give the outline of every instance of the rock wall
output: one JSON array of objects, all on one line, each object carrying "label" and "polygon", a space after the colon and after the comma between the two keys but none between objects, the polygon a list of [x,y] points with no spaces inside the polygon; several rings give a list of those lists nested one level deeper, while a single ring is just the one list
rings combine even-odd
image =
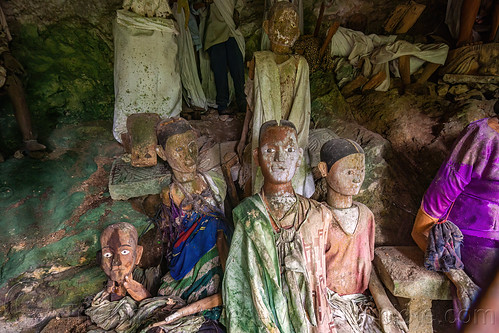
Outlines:
[{"label": "rock wall", "polygon": [[[2,7],[6,16],[13,39],[10,45],[12,52],[24,67],[26,74],[24,78],[28,103],[33,118],[34,126],[40,134],[42,141],[46,138],[45,133],[59,123],[76,123],[97,119],[112,119],[114,98],[113,85],[113,65],[112,22],[115,10],[121,5],[121,0],[103,1],[92,0],[86,1],[39,1],[17,0],[2,2]],[[5,115],[12,113],[7,96],[2,98],[2,130],[16,127],[13,117]],[[10,147],[9,138],[4,138]]]}]

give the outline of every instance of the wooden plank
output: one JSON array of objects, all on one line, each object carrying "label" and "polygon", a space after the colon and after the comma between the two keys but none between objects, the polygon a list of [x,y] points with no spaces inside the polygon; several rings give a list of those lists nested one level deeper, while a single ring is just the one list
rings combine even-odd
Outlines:
[{"label": "wooden plank", "polygon": [[426,7],[426,5],[416,3],[416,2],[411,1],[410,6],[408,10],[403,17],[399,23],[395,32],[396,34],[400,34],[407,33],[407,32],[415,23],[422,13]]},{"label": "wooden plank", "polygon": [[398,65],[401,78],[404,85],[408,85],[411,83],[410,74],[410,55],[405,55],[398,58]]},{"label": "wooden plank", "polygon": [[410,6],[409,4],[401,4],[396,7],[389,18],[386,22],[384,28],[386,32],[391,33],[399,23],[402,19],[407,11],[409,10]]},{"label": "wooden plank", "polygon": [[321,24],[322,24],[323,16],[325,8],[325,2],[323,1],[321,5],[319,14],[318,19],[316,23],[315,29],[314,32],[314,37],[317,37],[319,33]]},{"label": "wooden plank", "polygon": [[322,46],[319,53],[319,59],[322,59],[328,46],[334,34],[335,34],[339,27],[339,22],[335,21],[331,26],[328,31],[328,33],[323,45]]},{"label": "wooden plank", "polygon": [[347,97],[351,95],[355,90],[361,87],[369,81],[365,76],[361,75],[359,75],[352,81],[347,84],[342,88],[341,92],[344,97]]},{"label": "wooden plank", "polygon": [[384,71],[380,71],[370,79],[368,83],[365,84],[362,90],[362,92],[368,91],[369,90],[373,90],[378,87],[381,83],[385,81],[386,77],[386,73]]}]

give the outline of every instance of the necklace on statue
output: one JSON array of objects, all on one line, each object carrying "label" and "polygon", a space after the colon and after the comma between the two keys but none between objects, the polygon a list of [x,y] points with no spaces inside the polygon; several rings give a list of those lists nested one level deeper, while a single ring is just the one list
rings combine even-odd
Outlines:
[{"label": "necklace on statue", "polygon": [[295,227],[295,223],[298,215],[298,198],[296,194],[294,194],[294,198],[293,196],[294,201],[292,205],[281,218],[276,217],[273,213],[270,205],[263,191],[262,190],[261,194],[264,204],[271,218],[278,229],[277,232],[280,232],[282,228],[282,224],[281,222],[286,218],[292,214],[294,214],[293,222],[292,223],[290,227]]}]

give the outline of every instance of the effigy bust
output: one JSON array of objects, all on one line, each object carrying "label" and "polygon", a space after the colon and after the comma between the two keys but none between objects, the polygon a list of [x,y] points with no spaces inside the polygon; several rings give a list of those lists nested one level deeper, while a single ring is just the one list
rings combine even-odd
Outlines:
[{"label": "effigy bust", "polygon": [[233,211],[235,229],[228,258],[222,289],[225,317],[221,318],[229,332],[334,332],[334,325],[329,317],[330,311],[326,301],[325,289],[325,238],[328,224],[331,218],[329,210],[319,203],[297,194],[292,185],[292,179],[300,166],[303,150],[299,146],[296,128],[291,122],[284,120],[279,121],[273,120],[265,123],[261,126],[258,146],[253,152],[256,163],[261,167],[264,183],[259,193],[245,199]]},{"label": "effigy bust", "polygon": [[102,233],[100,239],[101,248],[100,259],[100,266],[108,277],[107,291],[110,295],[111,300],[116,300],[126,296],[127,292],[135,301],[140,301],[150,296],[149,292],[139,283],[133,280],[132,274],[135,267],[139,262],[143,252],[143,247],[138,244],[138,235],[136,229],[130,223],[122,222],[107,227]]},{"label": "effigy bust", "polygon": [[113,26],[114,50],[114,72],[115,94],[113,128],[113,135],[118,142],[122,142],[121,134],[126,133],[127,117],[139,113],[156,113],[163,119],[180,115],[181,110],[182,90],[178,54],[178,26],[173,16],[167,0],[123,0],[123,9],[118,10]]},{"label": "effigy bust", "polygon": [[[407,332],[407,327],[402,317],[390,302],[375,272],[372,268],[372,261],[374,257],[374,244],[375,226],[374,217],[370,209],[361,203],[352,200],[352,196],[358,194],[365,176],[365,161],[364,152],[360,146],[354,141],[342,138],[326,141],[321,150],[321,160],[318,167],[327,184],[327,204],[331,208],[332,218],[329,228],[326,245],[326,256],[328,300],[333,312],[333,317],[339,332],[371,331],[369,325],[377,325],[377,319],[367,313],[376,313],[372,311],[363,312],[358,309],[372,309],[375,305],[364,293],[369,288],[381,316],[381,326],[384,332]],[[345,319],[344,307],[337,306],[345,302],[355,304],[352,308],[357,310],[346,315],[355,317],[357,322],[352,322]],[[362,327],[358,323],[365,323]]]},{"label": "effigy bust", "polygon": [[[247,82],[247,96],[249,108],[247,112],[241,140],[238,146],[238,150],[241,156],[246,142],[251,142],[251,146],[247,149],[245,164],[252,164],[252,171],[247,173],[247,178],[252,178],[252,190],[253,194],[259,191],[263,183],[263,178],[254,161],[250,160],[250,152],[258,147],[259,134],[262,124],[271,120],[279,121],[282,119],[291,121],[297,129],[297,141],[300,148],[305,150],[307,145],[310,120],[310,106],[309,68],[306,59],[299,55],[292,54],[292,47],[300,35],[298,24],[298,15],[294,5],[285,1],[275,3],[271,8],[268,20],[264,21],[263,26],[269,37],[271,45],[271,51],[265,51],[255,52],[250,65],[250,78]],[[293,185],[296,192],[308,197],[314,193],[313,180],[306,164],[303,160],[293,179]]]},{"label": "effigy bust", "polygon": [[198,170],[198,150],[196,133],[189,123],[183,118],[173,118],[162,121],[157,128],[158,143],[157,152],[159,157],[166,160],[172,169],[172,183],[161,192],[162,202],[160,209],[161,227],[163,235],[164,248],[169,270],[163,278],[163,282],[159,290],[159,295],[176,296],[183,299],[189,304],[218,293],[223,275],[227,248],[227,239],[230,235],[230,230],[225,222],[223,202],[225,198],[226,186],[222,176],[214,172],[203,173]]},{"label": "effigy bust", "polygon": [[122,5],[123,9],[129,10],[139,15],[146,17],[160,17],[167,18],[173,15],[167,0],[124,0]]},{"label": "effigy bust", "polygon": [[160,119],[159,115],[154,113],[137,113],[127,117],[126,126],[127,124],[127,133],[123,133],[121,136],[123,145],[125,146],[125,149],[130,151],[131,155],[131,165],[135,167],[149,167],[157,164],[157,155],[155,150],[157,145],[156,126]]}]

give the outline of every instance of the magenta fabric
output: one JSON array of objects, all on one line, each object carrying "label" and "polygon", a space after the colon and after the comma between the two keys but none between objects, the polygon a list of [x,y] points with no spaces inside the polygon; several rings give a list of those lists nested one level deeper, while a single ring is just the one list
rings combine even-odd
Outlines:
[{"label": "magenta fabric", "polygon": [[[444,219],[449,214],[448,219],[457,225],[461,230],[464,236],[464,244],[462,255],[466,268],[469,257],[467,253],[476,252],[476,247],[499,248],[499,133],[488,126],[486,118],[471,123],[464,129],[455,143],[449,156],[442,165],[423,198],[422,207],[427,214],[435,218]],[[477,262],[468,264],[468,266],[482,265],[484,263]]]}]

